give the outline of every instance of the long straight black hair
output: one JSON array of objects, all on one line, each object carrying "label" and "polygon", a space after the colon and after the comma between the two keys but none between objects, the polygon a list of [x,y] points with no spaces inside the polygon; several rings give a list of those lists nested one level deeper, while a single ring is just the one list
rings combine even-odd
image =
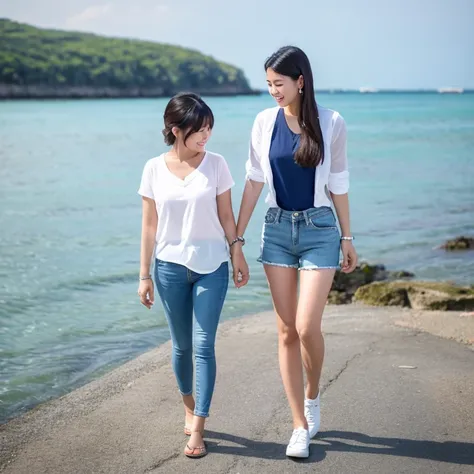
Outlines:
[{"label": "long straight black hair", "polygon": [[269,57],[265,62],[265,72],[270,68],[278,74],[289,77],[296,81],[302,75],[304,80],[304,85],[302,89],[302,98],[298,120],[301,130],[300,145],[295,154],[295,160],[301,167],[315,167],[324,161],[324,145],[323,136],[319,121],[319,115],[314,93],[313,76],[309,60],[305,53],[298,47],[290,46],[286,46],[281,48]]}]

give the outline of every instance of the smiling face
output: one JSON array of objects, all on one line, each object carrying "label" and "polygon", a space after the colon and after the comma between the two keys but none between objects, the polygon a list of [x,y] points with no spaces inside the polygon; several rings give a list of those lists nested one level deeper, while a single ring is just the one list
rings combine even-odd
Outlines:
[{"label": "smiling face", "polygon": [[211,135],[214,124],[214,117],[212,112],[208,105],[197,95],[193,93],[179,93],[170,100],[165,110],[164,117],[164,126],[163,133],[166,145],[174,145],[177,143],[196,153],[203,152],[207,142]]},{"label": "smiling face", "polygon": [[205,151],[206,144],[210,138],[212,133],[212,129],[210,124],[205,124],[197,131],[190,134],[186,137],[189,132],[181,134],[185,146],[190,150],[196,153]]},{"label": "smiling face", "polygon": [[299,91],[303,86],[303,79],[301,75],[297,80],[295,80],[288,76],[281,75],[275,72],[272,68],[268,68],[266,72],[267,82],[270,95],[272,95],[280,107],[285,107],[297,100],[299,100]]}]

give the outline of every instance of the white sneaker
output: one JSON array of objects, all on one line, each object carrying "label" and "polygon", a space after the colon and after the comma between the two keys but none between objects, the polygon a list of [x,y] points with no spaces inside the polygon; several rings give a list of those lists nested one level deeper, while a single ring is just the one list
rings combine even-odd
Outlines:
[{"label": "white sneaker", "polygon": [[305,399],[304,406],[304,412],[308,425],[309,435],[311,439],[318,433],[320,426],[320,397],[319,393],[317,398],[313,400],[309,399]]},{"label": "white sneaker", "polygon": [[304,428],[298,428],[294,430],[289,443],[287,447],[286,455],[290,457],[305,458],[309,457],[309,449],[310,439],[308,430]]}]

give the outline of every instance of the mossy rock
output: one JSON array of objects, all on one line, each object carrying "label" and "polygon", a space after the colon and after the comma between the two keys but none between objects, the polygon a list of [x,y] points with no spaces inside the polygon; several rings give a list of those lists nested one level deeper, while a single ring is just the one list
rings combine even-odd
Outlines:
[{"label": "mossy rock", "polygon": [[383,265],[378,265],[380,264],[373,265],[363,262],[351,273],[347,274],[339,270],[336,273],[332,287],[332,291],[346,292],[352,296],[359,287],[372,282],[384,280],[388,277],[388,273]]},{"label": "mossy rock", "polygon": [[474,309],[474,287],[460,287],[448,282],[418,282],[396,281],[394,282],[376,282],[360,287],[356,292],[354,296],[354,300],[377,306],[407,306],[415,309],[436,310],[444,310],[469,311]]},{"label": "mossy rock", "polygon": [[393,271],[389,272],[388,279],[393,280],[406,279],[410,279],[416,276],[412,273],[407,271],[401,270],[403,271]]},{"label": "mossy rock", "polygon": [[392,283],[386,282],[375,282],[370,284],[362,286],[357,290],[354,296],[354,300],[362,302],[374,306],[400,306],[405,307],[410,305],[406,288],[400,288],[394,287]]},{"label": "mossy rock", "polygon": [[[366,262],[362,262],[352,273],[346,274],[339,270],[336,273],[331,290],[334,292],[344,292],[349,296],[345,299],[349,302],[351,301],[353,296],[359,287],[374,282],[381,281],[413,278],[415,276],[411,273],[406,271],[390,271],[386,270],[385,266],[381,264],[370,264]],[[336,299],[341,300],[339,295]]]},{"label": "mossy rock", "polygon": [[444,243],[444,244],[440,247],[448,251],[467,250],[474,249],[474,238],[471,237],[459,236]]},{"label": "mossy rock", "polygon": [[352,296],[347,293],[343,291],[331,291],[329,294],[327,303],[330,304],[338,305],[347,304],[351,302],[352,298]]},{"label": "mossy rock", "polygon": [[474,309],[474,290],[469,287],[461,287],[448,282],[412,282],[408,288],[408,293],[412,308],[418,309],[441,310],[449,311],[447,310],[465,311]]},{"label": "mossy rock", "polygon": [[448,281],[442,282],[419,281],[403,282],[398,281],[393,283],[399,286],[404,286],[414,291],[424,291],[428,290],[441,293],[445,293],[451,296],[456,296],[467,295],[474,296],[474,287],[470,286],[459,286],[454,283]]}]

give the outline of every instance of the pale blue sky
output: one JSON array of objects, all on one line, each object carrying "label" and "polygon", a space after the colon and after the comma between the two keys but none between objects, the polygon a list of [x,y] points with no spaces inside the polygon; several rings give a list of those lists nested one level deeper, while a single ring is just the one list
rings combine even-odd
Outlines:
[{"label": "pale blue sky", "polygon": [[148,39],[191,47],[243,68],[253,87],[265,88],[263,65],[264,59],[280,46],[293,43],[305,50],[311,60],[317,88],[357,88],[364,86],[383,88],[435,88],[445,86],[474,88],[474,0],[341,0],[333,1],[307,0],[295,1],[271,0],[242,0],[231,2],[224,0],[88,0],[0,0],[0,16],[41,26],[94,32],[101,34]]}]

